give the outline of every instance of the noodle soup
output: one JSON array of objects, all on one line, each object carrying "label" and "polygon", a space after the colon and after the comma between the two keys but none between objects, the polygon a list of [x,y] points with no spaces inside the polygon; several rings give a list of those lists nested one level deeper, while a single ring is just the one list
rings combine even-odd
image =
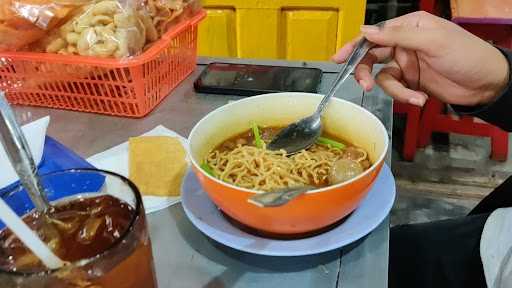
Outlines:
[{"label": "noodle soup", "polygon": [[367,170],[372,165],[366,151],[347,142],[324,133],[314,145],[307,149],[287,157],[285,150],[277,151],[266,150],[266,146],[283,127],[259,127],[254,124],[252,128],[226,140],[210,151],[201,166],[206,171],[216,178],[239,187],[261,191],[270,191],[281,188],[301,186],[307,185],[319,188],[344,182],[353,178]]},{"label": "noodle soup", "polygon": [[[277,154],[278,160],[263,161],[261,156],[270,154],[261,148],[266,140],[264,128],[260,133],[262,143],[256,144],[256,137],[250,138],[249,131],[256,125],[277,129],[314,113],[323,95],[287,92],[249,97],[227,104],[211,112],[198,122],[189,135],[189,148],[193,171],[201,187],[215,205],[227,215],[242,224],[266,233],[279,234],[288,236],[316,231],[337,222],[354,211],[367,194],[384,164],[389,142],[387,130],[375,115],[360,106],[338,98],[332,98],[322,118],[322,127],[332,135],[324,134],[317,148],[325,150],[326,143],[336,142],[345,146],[342,150],[343,154],[351,155],[353,150],[366,154],[371,166],[355,177],[331,186],[327,172],[320,167],[336,168],[316,162],[307,167],[315,169],[315,165],[320,166],[306,181],[297,180],[280,185],[302,185],[316,175],[319,184],[309,191],[285,205],[279,207],[263,208],[253,204],[248,200],[256,194],[266,190],[272,190],[275,183],[277,169],[271,166],[279,167],[292,158]],[[234,161],[230,161],[230,172],[220,170],[227,166],[226,159],[220,154],[230,152],[235,156],[248,155],[258,170],[250,169]],[[237,141],[242,132],[248,133],[244,140]],[[336,153],[340,152],[322,150],[319,154]],[[228,140],[234,140],[235,145],[229,144],[222,146]],[[241,185],[259,187],[254,189],[241,187]],[[235,151],[239,145],[246,148],[238,148],[244,151]],[[325,157],[324,161],[332,161],[331,157]],[[312,156],[307,153],[301,153],[306,157]],[[244,157],[242,164],[249,162]],[[307,152],[314,152],[312,146]],[[229,182],[239,181],[237,185]],[[259,170],[261,166],[268,170]],[[246,184],[241,181],[249,180]],[[360,166],[364,165],[361,160]]]}]

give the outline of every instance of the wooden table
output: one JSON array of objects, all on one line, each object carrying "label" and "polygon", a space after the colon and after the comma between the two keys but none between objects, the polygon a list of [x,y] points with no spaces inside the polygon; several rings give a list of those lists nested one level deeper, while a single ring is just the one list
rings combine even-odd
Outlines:
[{"label": "wooden table", "polygon": [[[168,208],[149,215],[148,220],[152,240],[159,287],[189,287],[193,288],[250,287],[313,287],[328,288],[341,287],[345,288],[356,287],[382,288],[387,286],[389,226],[389,218],[385,219],[375,230],[362,240],[345,248],[317,255],[302,257],[271,257],[252,255],[228,248],[211,240],[196,229],[186,217],[181,204],[176,204]],[[229,101],[241,99],[237,96],[208,95],[195,93],[192,84],[207,62],[220,60],[201,58],[196,71],[178,87],[149,115],[142,119],[129,119],[92,114],[41,108],[16,106],[15,111],[20,122],[28,122],[47,115],[52,116],[48,134],[69,147],[85,158],[126,141],[130,136],[137,136],[161,124],[187,137],[194,124],[207,113],[225,104]],[[391,135],[392,119],[392,101],[377,88],[371,93],[365,95],[352,78],[340,91],[337,96],[361,105],[371,111],[381,119]],[[325,71],[320,92],[325,93],[339,70],[339,66],[329,63],[313,63],[269,61],[227,60],[232,62],[241,63],[246,62],[264,64],[317,67]],[[390,163],[390,152],[386,163]]]}]

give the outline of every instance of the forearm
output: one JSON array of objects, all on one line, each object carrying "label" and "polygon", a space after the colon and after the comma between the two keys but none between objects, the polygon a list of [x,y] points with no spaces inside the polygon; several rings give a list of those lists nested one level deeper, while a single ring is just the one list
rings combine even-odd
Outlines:
[{"label": "forearm", "polygon": [[457,105],[452,105],[452,108],[458,113],[464,115],[471,115],[482,119],[507,131],[512,132],[512,79],[511,75],[512,73],[510,67],[512,67],[512,51],[508,50],[500,49],[508,61],[509,67],[509,79],[508,83],[503,91],[494,101],[488,104],[474,107],[461,106]]}]

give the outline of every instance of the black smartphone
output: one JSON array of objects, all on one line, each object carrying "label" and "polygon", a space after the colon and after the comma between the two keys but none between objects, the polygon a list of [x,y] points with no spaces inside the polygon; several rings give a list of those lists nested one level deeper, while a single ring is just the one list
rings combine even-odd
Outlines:
[{"label": "black smartphone", "polygon": [[315,68],[275,66],[243,64],[217,63],[210,63],[194,83],[195,90],[200,93],[225,94],[247,96],[277,92],[306,92],[317,93],[322,76],[322,70]]}]

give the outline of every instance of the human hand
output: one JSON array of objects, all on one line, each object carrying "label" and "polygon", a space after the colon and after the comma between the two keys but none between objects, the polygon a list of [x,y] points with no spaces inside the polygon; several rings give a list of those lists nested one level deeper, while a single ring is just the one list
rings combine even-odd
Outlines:
[{"label": "human hand", "polygon": [[[355,70],[355,78],[366,92],[372,89],[376,82],[388,94],[398,101],[423,106],[429,96],[435,97],[446,103],[470,106],[488,103],[494,100],[506,87],[509,77],[509,65],[503,54],[495,47],[453,23],[425,12],[416,12],[386,21],[383,29],[376,26],[361,26],[362,35],[378,46],[371,49]],[[344,63],[353,50],[358,38],[342,47],[332,59],[339,63]],[[379,72],[374,80],[371,73],[373,65],[379,63],[386,63],[385,67]]]}]

